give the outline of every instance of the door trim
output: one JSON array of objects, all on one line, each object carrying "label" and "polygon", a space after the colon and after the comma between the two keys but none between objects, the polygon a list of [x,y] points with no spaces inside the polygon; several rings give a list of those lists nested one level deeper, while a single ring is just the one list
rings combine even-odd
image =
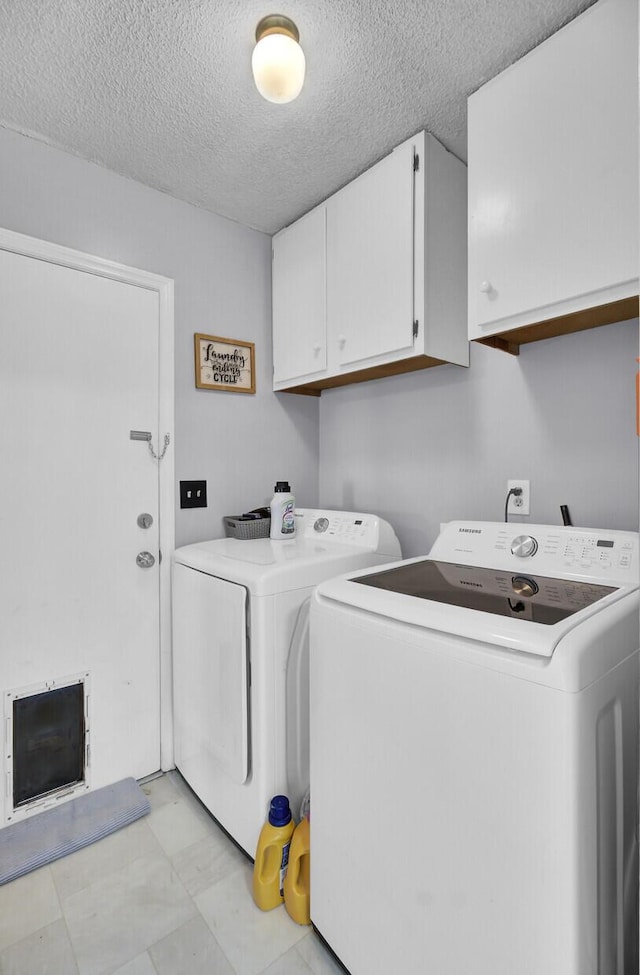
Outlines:
[{"label": "door trim", "polygon": [[160,703],[160,749],[161,769],[165,771],[174,767],[173,738],[171,619],[171,554],[175,546],[175,495],[174,382],[174,283],[172,279],[9,230],[0,227],[0,249],[50,263],[60,265],[156,292],[159,300],[159,430],[170,435],[170,446],[159,465],[159,534],[160,550],[164,554],[159,567]]}]

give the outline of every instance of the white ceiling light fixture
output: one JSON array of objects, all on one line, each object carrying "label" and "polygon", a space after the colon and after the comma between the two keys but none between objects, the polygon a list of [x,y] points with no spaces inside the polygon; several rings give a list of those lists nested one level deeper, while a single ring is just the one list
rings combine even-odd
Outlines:
[{"label": "white ceiling light fixture", "polygon": [[306,63],[304,53],[299,44],[299,32],[294,22],[287,17],[279,15],[270,15],[261,19],[256,28],[256,44],[252,56],[252,70],[256,86],[260,94],[267,100],[274,103],[286,103],[292,101],[299,95],[304,83]]}]

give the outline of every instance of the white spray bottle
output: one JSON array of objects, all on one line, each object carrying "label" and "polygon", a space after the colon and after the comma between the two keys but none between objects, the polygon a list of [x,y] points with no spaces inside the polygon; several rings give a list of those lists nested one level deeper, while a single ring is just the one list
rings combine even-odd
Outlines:
[{"label": "white spray bottle", "polygon": [[295,506],[295,498],[291,491],[289,483],[285,481],[277,481],[274,490],[274,495],[270,504],[271,518],[270,535],[271,539],[285,539],[294,537],[296,530],[294,510]]}]

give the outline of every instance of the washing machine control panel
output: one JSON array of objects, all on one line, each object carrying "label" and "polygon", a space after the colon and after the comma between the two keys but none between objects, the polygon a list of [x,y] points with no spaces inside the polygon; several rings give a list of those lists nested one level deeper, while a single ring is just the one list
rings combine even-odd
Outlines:
[{"label": "washing machine control panel", "polygon": [[546,575],[558,578],[566,575],[588,577],[605,585],[612,580],[636,585],[640,576],[639,537],[635,532],[582,529],[570,526],[551,526],[531,525],[522,533],[522,526],[506,523],[472,522],[450,522],[442,527],[441,533],[429,554],[433,558],[469,565],[501,568],[521,574],[526,564],[526,573]]},{"label": "washing machine control panel", "polygon": [[617,538],[603,535],[580,533],[559,537],[555,534],[547,537],[547,552],[559,559],[562,566],[576,571],[585,570],[599,574],[615,570],[624,574],[634,572],[638,575],[638,541],[632,537]]},{"label": "washing machine control panel", "polygon": [[495,542],[495,551],[509,551],[518,558],[532,558],[537,555],[536,562],[545,563],[545,571],[561,572],[566,571],[597,576],[603,579],[612,574],[631,577],[632,570],[638,573],[638,540],[634,533],[616,532],[595,532],[565,528],[554,530],[551,526],[537,533],[537,537],[530,535],[514,535],[506,527],[497,531]]}]

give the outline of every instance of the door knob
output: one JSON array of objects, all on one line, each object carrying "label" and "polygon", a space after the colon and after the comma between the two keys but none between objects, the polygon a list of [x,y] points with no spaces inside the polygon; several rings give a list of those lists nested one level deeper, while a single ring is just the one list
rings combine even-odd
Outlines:
[{"label": "door knob", "polygon": [[137,565],[141,568],[148,568],[152,567],[155,563],[155,558],[152,553],[147,551],[143,551],[137,554],[136,561]]}]

